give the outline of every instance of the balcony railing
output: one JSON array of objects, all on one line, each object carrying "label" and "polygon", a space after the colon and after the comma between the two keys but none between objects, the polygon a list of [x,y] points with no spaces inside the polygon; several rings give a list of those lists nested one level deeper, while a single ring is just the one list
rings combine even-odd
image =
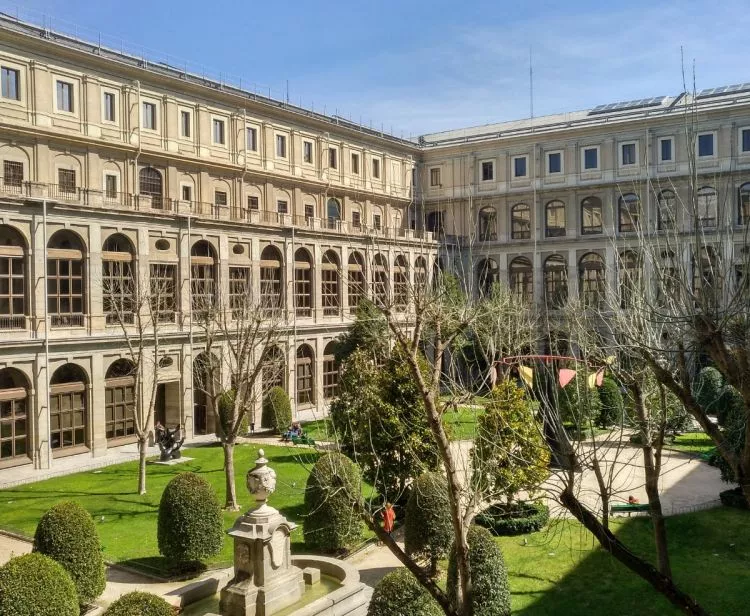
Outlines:
[{"label": "balcony railing", "polygon": [[84,327],[85,315],[80,313],[78,314],[54,314],[50,315],[51,325],[52,328],[67,328]]},{"label": "balcony railing", "polygon": [[26,328],[26,317],[23,315],[0,315],[0,330],[22,330]]}]

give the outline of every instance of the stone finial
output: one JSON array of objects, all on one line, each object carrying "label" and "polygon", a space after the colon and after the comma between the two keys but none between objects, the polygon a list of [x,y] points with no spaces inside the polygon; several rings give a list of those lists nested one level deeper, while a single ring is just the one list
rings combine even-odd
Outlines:
[{"label": "stone finial", "polygon": [[256,509],[261,509],[266,506],[266,503],[270,495],[275,491],[276,483],[276,474],[274,470],[267,466],[268,461],[264,456],[264,451],[260,448],[254,468],[247,473],[246,482],[247,488],[250,493],[255,499],[257,504]]}]

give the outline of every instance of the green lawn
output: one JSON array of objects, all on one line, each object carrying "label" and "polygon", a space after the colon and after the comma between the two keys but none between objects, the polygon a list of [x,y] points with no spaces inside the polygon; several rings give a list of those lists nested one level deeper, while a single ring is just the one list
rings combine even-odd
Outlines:
[{"label": "green lawn", "polygon": [[[137,462],[126,463],[87,472],[61,477],[0,491],[0,527],[32,537],[40,516],[55,503],[65,499],[78,501],[92,514],[97,525],[106,559],[111,562],[122,562],[138,568],[164,570],[167,563],[159,556],[156,533],[158,508],[161,494],[168,481],[177,473],[191,471],[199,473],[211,483],[223,504],[224,494],[223,456],[220,446],[208,446],[183,450],[185,455],[195,459],[175,466],[148,465],[147,494],[142,496],[135,493],[137,483]],[[265,453],[277,475],[277,487],[269,502],[290,519],[302,525],[304,491],[308,473],[317,456],[312,449],[266,446]],[[236,482],[239,501],[244,512],[250,505],[250,497],[244,485],[244,475],[254,465],[259,445],[237,445],[235,454]],[[229,565],[232,560],[232,544],[227,536],[222,552],[208,562],[208,566]],[[301,526],[292,533],[292,551],[303,551]],[[230,528],[239,513],[224,512],[225,528]]]},{"label": "green lawn", "polygon": [[314,439],[316,441],[331,441],[335,440],[333,436],[333,429],[331,420],[328,418],[307,422],[302,424],[304,435]]},{"label": "green lawn", "polygon": [[697,455],[701,455],[714,449],[715,445],[711,439],[704,432],[695,432],[682,434],[677,436],[672,444],[667,445],[666,448]]}]

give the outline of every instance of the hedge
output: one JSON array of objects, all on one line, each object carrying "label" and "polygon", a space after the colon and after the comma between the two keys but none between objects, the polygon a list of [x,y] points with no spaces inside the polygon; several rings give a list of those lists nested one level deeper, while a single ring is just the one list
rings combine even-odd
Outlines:
[{"label": "hedge", "polygon": [[49,557],[61,564],[67,571],[75,585],[80,606],[91,603],[104,591],[106,584],[106,571],[97,530],[92,517],[82,506],[75,502],[65,501],[55,505],[44,514],[37,525],[34,539],[33,550]]},{"label": "hedge", "polygon": [[292,414],[290,398],[284,389],[278,386],[273,386],[266,395],[263,401],[261,423],[261,427],[270,429],[276,433],[282,433],[288,429],[292,422]]},{"label": "hedge", "polygon": [[511,536],[536,532],[545,527],[549,520],[549,509],[547,505],[541,502],[520,502],[512,504],[509,510],[507,505],[494,505],[486,509],[476,517],[476,523],[481,526],[490,530],[495,534],[501,536]]},{"label": "hedge", "polygon": [[616,381],[610,377],[605,377],[599,390],[599,395],[601,406],[597,422],[600,427],[606,427],[614,425],[619,425],[623,422],[624,404],[623,396]]},{"label": "hedge", "polygon": [[108,607],[103,616],[175,616],[177,610],[159,596],[150,593],[135,591],[123,595]]},{"label": "hedge", "polygon": [[303,532],[306,548],[314,551],[328,553],[339,553],[347,551],[362,541],[363,523],[353,505],[361,498],[361,474],[359,468],[348,458],[342,454],[333,452],[322,455],[315,464],[307,480],[304,502],[307,513],[303,526]]},{"label": "hedge", "polygon": [[205,479],[194,473],[181,473],[170,481],[163,492],[159,508],[157,529],[159,550],[162,555],[178,564],[192,563],[214,555],[221,551],[224,537],[222,509],[211,486]]},{"label": "hedge", "polygon": [[367,616],[393,616],[397,615],[420,616],[441,616],[444,612],[428,592],[419,583],[412,573],[405,568],[399,568],[389,573],[381,579],[375,587],[368,609]]},{"label": "hedge", "polygon": [[[509,616],[511,612],[511,601],[507,573],[502,552],[490,533],[487,529],[474,525],[469,530],[468,536],[469,550],[469,563],[472,579],[473,616]],[[454,547],[451,551],[448,570],[447,587],[449,599],[455,603],[459,583]]]},{"label": "hedge", "polygon": [[406,508],[405,521],[405,551],[413,558],[430,560],[432,573],[436,572],[437,561],[447,555],[454,538],[454,533],[451,518],[447,481],[440,473],[429,472],[421,475],[412,485]]},{"label": "hedge", "polygon": [[750,509],[750,506],[745,498],[744,494],[741,487],[737,487],[729,490],[722,491],[719,496],[723,505],[740,509]]},{"label": "hedge", "polygon": [[0,613],[4,616],[79,616],[79,604],[75,585],[64,567],[50,558],[40,553],[32,553],[10,559],[0,570]]}]

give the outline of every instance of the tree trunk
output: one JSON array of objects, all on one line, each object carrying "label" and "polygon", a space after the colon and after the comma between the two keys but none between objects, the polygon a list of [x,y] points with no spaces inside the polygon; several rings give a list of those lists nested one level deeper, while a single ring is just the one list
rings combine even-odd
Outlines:
[{"label": "tree trunk", "polygon": [[141,495],[146,493],[146,466],[147,444],[147,438],[145,434],[139,437],[138,441],[139,459],[139,468],[138,491]]},{"label": "tree trunk", "polygon": [[708,612],[704,609],[689,595],[676,586],[671,578],[659,572],[653,565],[634,554],[607,529],[600,522],[593,513],[586,508],[575,496],[571,489],[565,489],[560,495],[560,502],[566,509],[594,535],[602,548],[640,577],[646,581],[658,592],[664,596],[684,613],[694,616],[708,616]]},{"label": "tree trunk", "polygon": [[233,439],[224,441],[222,444],[224,455],[224,467],[226,484],[225,491],[225,509],[233,511],[239,510],[239,506],[237,502],[235,482],[234,459],[234,449],[235,443]]}]

